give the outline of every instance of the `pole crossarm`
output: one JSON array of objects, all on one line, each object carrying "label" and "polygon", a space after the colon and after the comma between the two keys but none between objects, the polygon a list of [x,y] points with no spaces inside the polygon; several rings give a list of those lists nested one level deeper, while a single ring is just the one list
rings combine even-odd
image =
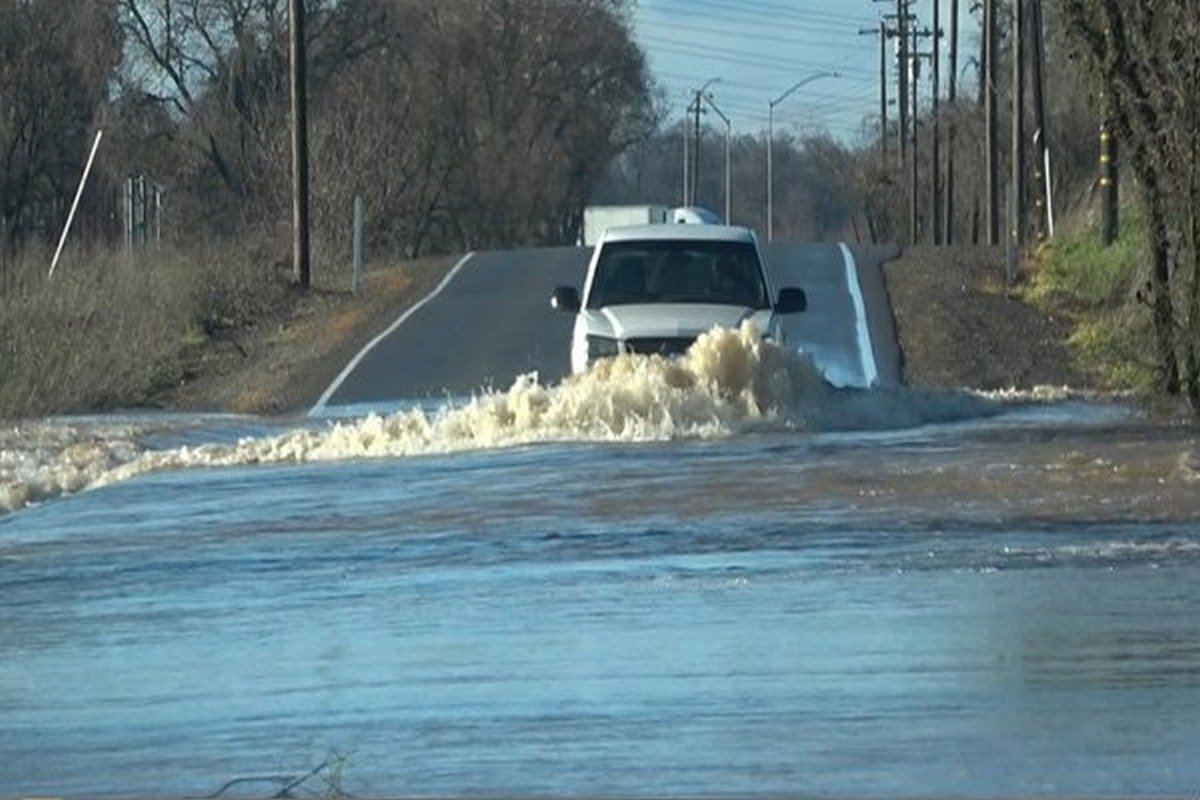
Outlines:
[{"label": "pole crossarm", "polygon": [[718,116],[727,126],[731,125],[730,119],[719,107],[715,102],[711,93],[703,95],[703,99],[705,102]]}]

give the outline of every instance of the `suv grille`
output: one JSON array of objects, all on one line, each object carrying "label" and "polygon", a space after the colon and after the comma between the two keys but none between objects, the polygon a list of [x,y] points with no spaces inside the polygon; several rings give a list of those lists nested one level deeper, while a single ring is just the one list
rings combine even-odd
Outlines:
[{"label": "suv grille", "polygon": [[664,356],[682,355],[695,341],[695,337],[647,337],[645,338],[633,338],[625,340],[625,352],[646,355],[656,354]]}]

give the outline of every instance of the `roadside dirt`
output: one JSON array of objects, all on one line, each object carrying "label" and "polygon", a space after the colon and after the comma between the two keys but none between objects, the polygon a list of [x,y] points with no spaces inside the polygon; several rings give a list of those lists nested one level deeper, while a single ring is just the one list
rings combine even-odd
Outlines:
[{"label": "roadside dirt", "polygon": [[1027,389],[1039,386],[1068,386],[1078,389],[1092,388],[1089,378],[1073,366],[1066,342],[1071,330],[1068,321],[1033,308],[1005,289],[1003,252],[990,248],[963,247],[947,248],[913,247],[884,268],[902,352],[905,381],[913,385],[991,389]]},{"label": "roadside dirt", "polygon": [[361,294],[315,290],[304,296],[293,294],[287,306],[251,327],[225,332],[194,353],[188,368],[189,380],[156,398],[159,405],[180,410],[219,411],[239,413],[276,414],[306,411],[363,345],[387,327],[400,312],[431,292],[457,259],[437,257],[377,268],[367,273]]},{"label": "roadside dirt", "polygon": [[[1042,385],[1089,388],[1089,381],[1072,366],[1065,342],[1069,329],[1067,321],[1046,315],[1005,292],[1000,252],[983,248],[913,248],[884,268],[900,341],[906,382],[914,385],[992,389],[1027,389]],[[276,414],[308,409],[354,354],[407,308],[429,293],[457,259],[447,257],[376,269],[370,273],[361,296],[314,292],[251,328],[235,331],[212,342],[194,357],[189,381],[158,398],[161,405],[182,410],[206,410]]]}]

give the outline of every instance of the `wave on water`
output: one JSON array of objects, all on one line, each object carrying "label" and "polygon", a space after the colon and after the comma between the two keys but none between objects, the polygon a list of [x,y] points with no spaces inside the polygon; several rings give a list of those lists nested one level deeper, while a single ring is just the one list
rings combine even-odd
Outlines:
[{"label": "wave on water", "polygon": [[999,408],[993,401],[963,392],[922,392],[901,388],[865,390],[836,388],[827,383],[810,358],[764,341],[749,322],[737,330],[717,328],[701,336],[682,359],[629,355],[599,361],[587,372],[552,386],[541,385],[533,375],[520,376],[508,390],[485,392],[460,405],[449,404],[432,411],[418,409],[335,422],[320,428],[298,428],[279,435],[243,438],[239,441],[153,450],[139,445],[136,427],[96,425],[82,428],[44,423],[13,429],[0,436],[0,510],[13,511],[37,501],[162,470],[439,454],[551,442],[641,442],[724,437],[747,431],[876,429],[897,428],[986,414]]},{"label": "wave on water", "polygon": [[75,425],[53,422],[36,422],[0,429],[0,512],[19,510],[30,503],[88,488],[98,482],[112,469],[135,460],[144,449],[136,442],[141,430],[135,426],[116,424]]}]

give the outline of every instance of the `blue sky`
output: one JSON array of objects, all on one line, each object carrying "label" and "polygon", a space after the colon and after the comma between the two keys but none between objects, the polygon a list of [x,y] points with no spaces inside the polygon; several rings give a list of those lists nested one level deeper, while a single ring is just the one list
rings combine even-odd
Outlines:
[{"label": "blue sky", "polygon": [[[716,104],[729,116],[735,133],[752,133],[767,130],[768,102],[802,79],[818,71],[839,71],[840,77],[815,80],[775,107],[776,131],[826,129],[842,140],[853,141],[859,136],[865,117],[878,124],[878,38],[858,34],[861,28],[877,28],[881,15],[894,11],[895,3],[870,0],[764,0],[758,3],[735,0],[636,0],[633,18],[636,36],[648,55],[651,70],[667,94],[669,122],[682,116],[689,101],[687,94],[711,78],[720,78],[709,90]],[[978,25],[968,10],[972,0],[960,0],[960,71],[977,49]],[[917,0],[914,7],[922,27],[932,24],[932,0]],[[948,28],[950,0],[940,0],[943,29]],[[944,82],[948,49],[948,36],[942,42]],[[973,68],[965,73],[968,88],[974,80]]]}]

